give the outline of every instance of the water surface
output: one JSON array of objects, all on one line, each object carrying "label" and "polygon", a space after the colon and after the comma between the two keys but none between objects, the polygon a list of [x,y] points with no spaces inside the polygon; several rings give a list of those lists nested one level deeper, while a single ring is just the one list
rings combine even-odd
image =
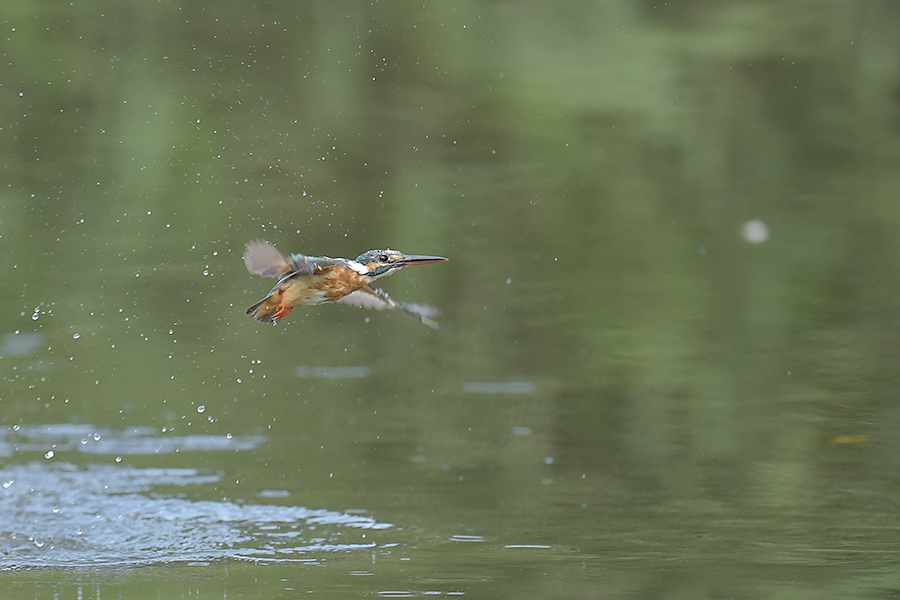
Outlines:
[{"label": "water surface", "polygon": [[[328,597],[594,598],[599,597],[884,598],[898,591],[898,449],[898,143],[900,64],[894,3],[765,3],[745,1],[715,3],[577,2],[564,5],[260,3],[11,5],[0,10],[4,44],[0,91],[0,423],[0,586],[3,598]],[[440,306],[444,330],[433,331],[402,315],[336,306],[297,309],[277,327],[263,326],[243,314],[273,283],[247,273],[240,258],[246,241],[263,238],[287,252],[350,257],[379,246],[450,257],[447,263],[409,268],[382,283],[395,299]]]}]

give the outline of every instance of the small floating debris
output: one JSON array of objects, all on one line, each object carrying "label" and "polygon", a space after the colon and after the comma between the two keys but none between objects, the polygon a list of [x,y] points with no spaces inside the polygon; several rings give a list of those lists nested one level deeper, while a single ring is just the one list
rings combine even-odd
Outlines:
[{"label": "small floating debris", "polygon": [[503,547],[509,549],[551,549],[551,546],[547,545],[529,544],[510,544]]},{"label": "small floating debris", "polygon": [[767,225],[762,221],[757,219],[744,222],[741,226],[740,233],[743,240],[749,243],[758,244],[765,242],[769,236],[769,231]]},{"label": "small floating debris", "polygon": [[842,445],[866,443],[870,441],[869,435],[863,434],[859,434],[855,435],[841,435],[830,438],[828,444]]}]

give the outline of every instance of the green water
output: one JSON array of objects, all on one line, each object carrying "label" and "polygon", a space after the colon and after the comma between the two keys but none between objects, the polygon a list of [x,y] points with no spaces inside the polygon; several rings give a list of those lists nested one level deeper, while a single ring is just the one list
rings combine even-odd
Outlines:
[{"label": "green water", "polygon": [[[891,2],[472,3],[102,2],[16,3],[0,9],[0,507],[0,596],[13,599],[387,597],[549,598],[886,598],[900,591],[897,364],[900,335],[900,136],[900,10]],[[440,306],[444,330],[434,331],[401,314],[335,306],[297,309],[274,328],[243,315],[273,282],[248,274],[241,259],[245,242],[261,237],[287,252],[349,257],[379,247],[450,257],[450,262],[409,268],[381,283],[395,299]]]}]

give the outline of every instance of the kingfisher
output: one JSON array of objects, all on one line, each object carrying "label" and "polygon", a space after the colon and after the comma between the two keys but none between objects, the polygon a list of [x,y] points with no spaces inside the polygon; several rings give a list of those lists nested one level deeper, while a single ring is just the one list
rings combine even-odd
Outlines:
[{"label": "kingfisher", "polygon": [[243,259],[249,272],[266,277],[277,277],[278,281],[266,297],[245,310],[259,322],[275,324],[298,306],[308,306],[335,302],[373,309],[394,309],[438,330],[439,324],[431,318],[438,314],[437,308],[427,305],[402,303],[394,300],[383,291],[370,284],[377,279],[394,273],[407,265],[419,265],[447,261],[446,257],[421,255],[407,255],[396,250],[378,249],[365,252],[353,260],[342,258],[318,257],[295,254],[285,257],[270,243],[260,240],[247,243]]}]

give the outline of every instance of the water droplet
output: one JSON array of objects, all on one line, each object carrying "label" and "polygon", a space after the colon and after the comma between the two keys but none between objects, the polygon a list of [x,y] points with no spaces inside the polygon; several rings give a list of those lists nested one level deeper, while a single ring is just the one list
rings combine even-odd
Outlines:
[{"label": "water droplet", "polygon": [[73,339],[79,339],[81,336],[81,334],[79,333],[74,333],[73,335]]},{"label": "water droplet", "polygon": [[206,408],[205,405],[199,405],[197,408],[197,412],[200,413],[201,413],[205,412]]},{"label": "water droplet", "polygon": [[53,458],[55,454],[53,450],[49,450],[44,454],[45,459],[51,459]]}]

